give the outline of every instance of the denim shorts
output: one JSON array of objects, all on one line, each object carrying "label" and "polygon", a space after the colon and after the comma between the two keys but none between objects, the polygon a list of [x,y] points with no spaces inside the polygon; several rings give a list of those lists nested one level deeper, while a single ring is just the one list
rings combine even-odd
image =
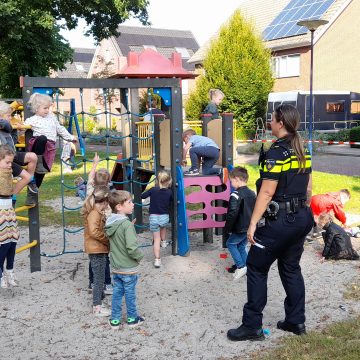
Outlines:
[{"label": "denim shorts", "polygon": [[169,223],[169,215],[167,214],[163,214],[159,215],[155,214],[151,214],[149,219],[150,225],[150,231],[152,232],[156,232],[160,231],[160,228],[162,228],[168,225]]}]

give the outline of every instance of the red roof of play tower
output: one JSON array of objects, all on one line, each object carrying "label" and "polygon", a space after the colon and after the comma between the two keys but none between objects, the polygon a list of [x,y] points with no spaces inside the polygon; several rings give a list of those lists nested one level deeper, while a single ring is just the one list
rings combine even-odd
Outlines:
[{"label": "red roof of play tower", "polygon": [[176,52],[172,53],[171,61],[153,49],[147,49],[140,53],[132,52],[128,52],[128,64],[121,69],[114,77],[143,78],[155,78],[153,77],[166,78],[175,77],[185,79],[194,78],[197,76],[185,70],[182,66],[182,61],[181,54]]}]

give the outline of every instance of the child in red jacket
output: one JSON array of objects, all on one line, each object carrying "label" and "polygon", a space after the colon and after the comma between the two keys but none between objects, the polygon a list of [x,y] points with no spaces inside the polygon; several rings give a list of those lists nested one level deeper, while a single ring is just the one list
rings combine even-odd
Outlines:
[{"label": "child in red jacket", "polygon": [[333,214],[335,218],[339,220],[345,227],[346,223],[346,215],[344,211],[344,207],[345,203],[349,200],[351,196],[349,190],[343,189],[338,192],[332,192],[324,194],[320,194],[312,196],[310,206],[312,210],[314,218],[316,222],[320,214],[324,213],[328,213]]}]

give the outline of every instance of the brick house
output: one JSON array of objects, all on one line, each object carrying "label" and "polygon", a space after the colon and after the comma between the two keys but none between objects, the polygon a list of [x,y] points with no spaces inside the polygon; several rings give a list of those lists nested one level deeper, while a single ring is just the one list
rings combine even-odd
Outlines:
[{"label": "brick house", "polygon": [[[246,19],[253,22],[256,31],[264,38],[265,44],[272,52],[272,63],[275,80],[273,91],[278,92],[309,89],[310,67],[310,32],[302,32],[289,36],[278,34],[267,40],[271,26],[282,21],[280,16],[287,6],[293,6],[300,5],[299,12],[305,16],[311,6],[319,6],[319,11],[315,15],[321,13],[322,6],[327,9],[320,15],[321,19],[328,20],[328,24],[321,27],[314,32],[314,70],[313,87],[314,91],[328,90],[360,92],[360,68],[356,60],[360,55],[360,43],[358,39],[356,26],[360,11],[360,0],[308,0],[304,1],[290,0],[244,0],[238,8]],[[188,61],[200,69],[209,47],[210,40]]]},{"label": "brick house", "polygon": [[[140,53],[146,49],[153,49],[170,60],[172,55],[175,51],[182,55],[182,64],[184,69],[191,72],[195,71],[195,65],[187,62],[199,48],[199,46],[191,31],[163,29],[159,29],[147,27],[119,26],[120,36],[116,38],[112,37],[102,40],[95,52],[94,57],[88,75],[89,78],[98,76],[105,77],[115,77],[119,72],[127,63],[127,57],[130,51]],[[190,79],[182,81],[183,100],[185,100],[188,93],[195,81]],[[104,65],[106,68],[106,76],[100,76],[104,71]]]}]

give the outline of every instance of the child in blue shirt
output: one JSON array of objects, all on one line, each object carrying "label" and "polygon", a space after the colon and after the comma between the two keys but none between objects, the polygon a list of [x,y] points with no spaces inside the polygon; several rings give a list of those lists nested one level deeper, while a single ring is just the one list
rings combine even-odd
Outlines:
[{"label": "child in blue shirt", "polygon": [[191,165],[190,169],[186,172],[184,172],[184,175],[191,176],[195,176],[199,175],[200,159],[202,159],[202,171],[203,175],[212,175],[214,174],[219,175],[223,183],[226,183],[228,178],[228,170],[225,168],[215,168],[213,167],[219,158],[220,154],[220,149],[218,145],[211,139],[207,137],[203,136],[197,135],[195,131],[191,129],[189,129],[183,132],[182,138],[185,145],[183,148],[183,164],[186,164],[186,156],[189,151],[191,161]]},{"label": "child in blue shirt", "polygon": [[143,193],[141,197],[143,199],[150,197],[150,206],[149,210],[150,220],[149,218],[150,226],[150,230],[153,235],[153,249],[155,258],[154,263],[154,268],[160,268],[161,264],[160,251],[160,247],[167,247],[166,234],[166,227],[169,222],[169,216],[170,204],[173,199],[172,190],[170,189],[172,182],[171,175],[166,171],[160,171],[157,176],[157,181],[158,185]]}]

